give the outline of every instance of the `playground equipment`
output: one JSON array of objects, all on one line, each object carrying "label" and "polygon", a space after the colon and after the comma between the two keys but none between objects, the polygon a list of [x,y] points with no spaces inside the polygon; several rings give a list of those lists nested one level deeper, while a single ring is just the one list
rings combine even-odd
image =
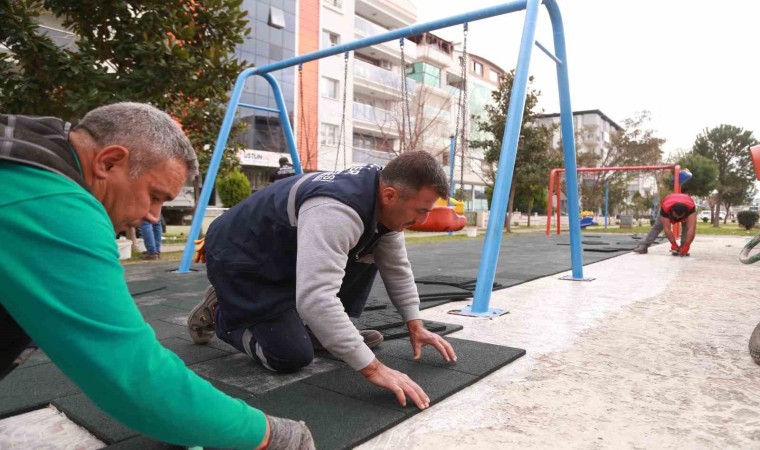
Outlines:
[{"label": "playground equipment", "polygon": [[597,225],[597,223],[595,219],[595,215],[593,212],[589,211],[582,211],[580,214],[580,227],[582,228],[593,225]]},{"label": "playground equipment", "polygon": [[467,222],[465,217],[456,213],[453,207],[446,206],[434,206],[427,219],[423,224],[416,224],[408,228],[411,230],[418,231],[458,231],[464,228]]},{"label": "playground equipment", "polygon": [[[508,195],[511,189],[516,156],[526,97],[529,67],[534,44],[555,63],[560,104],[560,114],[563,143],[564,164],[567,170],[568,203],[571,226],[570,232],[572,280],[584,280],[579,215],[578,187],[576,169],[575,144],[566,50],[562,18],[556,0],[519,0],[446,18],[402,28],[348,43],[335,46],[267,65],[245,69],[238,76],[230,96],[230,101],[210,160],[205,183],[202,189],[178,272],[187,273],[190,269],[194,248],[193,241],[197,239],[226,144],[239,107],[263,110],[278,114],[296,174],[303,173],[292,129],[279,84],[270,72],[297,66],[323,58],[394,40],[401,42],[406,38],[426,32],[519,11],[526,11],[498,167],[495,181],[491,215],[483,246],[473,305],[462,310],[462,314],[478,316],[495,316],[506,311],[488,308],[502,236],[502,226],[505,219]],[[270,86],[277,105],[276,109],[240,103],[240,99],[247,79],[252,76],[262,76]],[[552,26],[554,45],[553,53],[535,39],[540,4],[546,8]],[[466,144],[466,134],[462,129],[463,151]]]},{"label": "playground equipment", "polygon": [[[749,253],[760,241],[760,234],[758,234],[744,246],[740,254],[740,261],[745,264],[752,264],[760,260],[760,253],[749,257]],[[753,360],[756,364],[760,364],[760,324],[758,324],[752,332],[749,342],[749,352]],[[760,181],[760,145],[750,148],[750,152],[757,180]]]},{"label": "playground equipment", "polygon": [[[691,178],[691,173],[686,169],[681,169],[679,165],[657,165],[655,166],[628,166],[581,168],[577,168],[575,172],[596,172],[619,171],[638,171],[661,170],[673,170],[674,174],[674,192],[681,193],[681,184]],[[561,232],[561,175],[566,170],[562,168],[554,168],[550,173],[547,207],[546,235],[551,235],[551,228],[553,201],[556,202],[556,233],[558,236]],[[608,189],[607,185],[605,188],[605,226],[607,225],[608,217]],[[677,222],[673,226],[676,237],[678,237],[680,232],[680,227]],[[577,188],[571,191],[568,183],[568,200],[574,193],[577,198]],[[687,173],[688,175],[681,176],[680,173]],[[568,214],[572,214],[572,210]]]}]

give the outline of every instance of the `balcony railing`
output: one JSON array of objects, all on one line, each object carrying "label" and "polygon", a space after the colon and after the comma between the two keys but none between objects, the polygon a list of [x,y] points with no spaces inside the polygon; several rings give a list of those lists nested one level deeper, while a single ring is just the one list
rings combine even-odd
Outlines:
[{"label": "balcony railing", "polygon": [[[356,77],[361,78],[378,83],[387,87],[401,91],[401,77],[400,73],[384,69],[360,60],[355,60],[354,65],[353,72]],[[410,92],[414,92],[416,88],[416,82],[413,80],[407,77],[407,87]]]},{"label": "balcony railing", "polygon": [[391,152],[369,149],[354,147],[353,150],[353,157],[352,161],[355,163],[368,164],[375,164],[385,166],[395,155]]},{"label": "balcony railing", "polygon": [[[359,16],[354,16],[355,30],[355,34],[361,37],[370,37],[389,32],[390,30],[369,21]],[[411,60],[415,59],[417,54],[417,44],[405,38],[404,43],[406,56]],[[400,53],[399,42],[395,40],[377,45],[385,46],[388,50],[396,53]]]},{"label": "balcony railing", "polygon": [[361,120],[375,124],[379,126],[389,124],[392,119],[391,112],[365,104],[354,102],[353,105],[353,116],[355,120]]}]

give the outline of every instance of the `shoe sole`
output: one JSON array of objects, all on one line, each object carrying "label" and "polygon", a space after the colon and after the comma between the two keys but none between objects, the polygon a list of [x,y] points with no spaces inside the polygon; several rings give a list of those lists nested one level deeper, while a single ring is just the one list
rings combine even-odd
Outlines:
[{"label": "shoe sole", "polygon": [[188,317],[187,322],[188,331],[191,338],[195,344],[207,344],[215,337],[213,317],[211,319],[211,323],[204,325],[194,325],[193,321],[202,321],[198,318],[195,318],[196,314],[202,316],[213,302],[218,302],[214,290],[213,299],[208,291],[214,287],[208,287],[204,296],[203,301],[194,307],[191,311]]}]

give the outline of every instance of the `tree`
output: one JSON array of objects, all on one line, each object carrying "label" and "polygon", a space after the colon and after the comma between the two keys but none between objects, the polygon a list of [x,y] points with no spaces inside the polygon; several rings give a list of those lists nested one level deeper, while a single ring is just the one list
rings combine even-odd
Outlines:
[{"label": "tree", "polygon": [[713,212],[713,227],[718,227],[720,208],[724,202],[723,197],[731,198],[733,202],[739,197],[746,197],[749,189],[754,184],[754,173],[748,148],[758,143],[751,131],[730,125],[723,124],[711,129],[705,129],[696,139],[691,152],[714,161],[718,169],[715,200],[717,210]]},{"label": "tree", "polygon": [[[73,2],[65,0],[26,0],[1,3],[0,8],[0,41],[9,51],[0,54],[0,109],[29,115],[53,115],[73,121],[95,107],[119,101],[133,101],[150,103],[166,111],[179,121],[195,148],[203,172],[207,169],[210,153],[219,131],[232,82],[246,63],[235,60],[234,49],[250,31],[241,6],[242,0],[178,0],[135,2],[88,0]],[[53,42],[38,24],[41,14],[55,16],[67,32],[71,32],[70,45],[60,46]],[[236,167],[237,159],[234,153],[227,151],[221,173]]]},{"label": "tree", "polygon": [[[538,99],[541,93],[532,88],[533,76],[529,80],[515,164],[515,168],[508,206],[508,213],[506,223],[507,231],[511,231],[511,218],[516,195],[525,199],[530,212],[537,197],[546,195],[546,178],[551,169],[562,165],[562,154],[552,146],[553,127],[541,124],[536,121]],[[499,162],[508,109],[514,80],[514,69],[501,79],[499,89],[492,91],[492,103],[485,106],[483,118],[474,117],[479,131],[483,133],[483,138],[470,141],[470,147],[484,149],[484,160],[493,167]],[[492,190],[497,169],[486,171],[487,181]]]},{"label": "tree", "polygon": [[[660,163],[663,154],[662,146],[666,140],[655,136],[655,131],[648,127],[651,117],[649,111],[639,111],[632,118],[624,119],[621,131],[611,133],[609,146],[601,148],[600,153],[585,152],[578,155],[578,167],[607,167],[656,165]],[[598,208],[603,202],[605,184],[609,183],[611,197],[614,189],[623,188],[623,192],[614,192],[614,196],[626,196],[624,180],[629,176],[627,172],[611,172],[600,172],[593,178],[584,179],[581,195],[582,203],[586,209]],[[582,130],[581,139],[584,134]]]},{"label": "tree", "polygon": [[[682,168],[688,168],[692,175],[691,179],[681,187],[682,192],[695,196],[702,197],[706,197],[710,195],[717,185],[718,167],[713,161],[698,154],[693,153],[689,153],[678,159],[677,164]],[[671,175],[668,179],[670,181],[669,185],[672,186],[673,178]]]},{"label": "tree", "polygon": [[246,198],[251,194],[251,187],[247,176],[239,171],[235,170],[220,178],[217,184],[217,190],[224,206],[228,208],[234,206]]}]

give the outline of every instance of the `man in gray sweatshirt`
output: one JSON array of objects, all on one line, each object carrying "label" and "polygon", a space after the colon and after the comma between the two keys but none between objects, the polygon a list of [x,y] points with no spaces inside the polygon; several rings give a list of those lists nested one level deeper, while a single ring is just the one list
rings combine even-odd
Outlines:
[{"label": "man in gray sweatshirt", "polygon": [[205,238],[204,249],[210,286],[203,301],[194,308],[188,320],[189,333],[196,343],[206,343],[216,335],[274,372],[290,372],[308,365],[314,357],[314,338],[323,347],[363,374],[370,382],[393,392],[404,407],[408,396],[421,410],[429,406],[429,398],[419,386],[406,375],[382,364],[369,348],[383,341],[379,332],[367,330],[358,331],[348,317],[359,317],[362,312],[377,272],[381,275],[391,300],[408,326],[414,359],[420,358],[423,345],[433,345],[447,362],[457,360],[453,347],[440,336],[425,330],[419,316],[419,298],[405,247],[403,230],[416,223],[424,223],[437,198],[448,196],[448,182],[440,165],[428,152],[406,152],[392,161],[384,168],[374,165],[352,167],[342,171],[294,176],[270,185],[229,210],[212,223]]}]

